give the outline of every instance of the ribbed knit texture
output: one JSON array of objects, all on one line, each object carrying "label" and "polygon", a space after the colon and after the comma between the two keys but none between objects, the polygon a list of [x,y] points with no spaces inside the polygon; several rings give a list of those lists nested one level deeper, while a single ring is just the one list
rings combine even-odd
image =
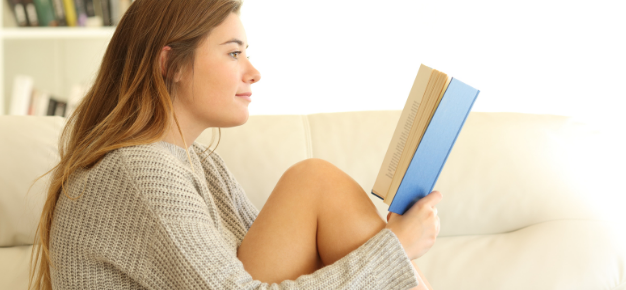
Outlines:
[{"label": "ribbed knit texture", "polygon": [[220,157],[215,152],[206,158],[205,147],[195,143],[189,149],[194,171],[190,166],[185,149],[165,142],[151,144],[124,148],[110,152],[94,168],[75,172],[65,186],[68,194],[74,198],[84,193],[78,200],[71,200],[61,193],[54,212],[50,236],[50,248],[53,265],[51,270],[53,289],[407,289],[418,285],[413,268],[398,239],[390,230],[384,229],[360,247],[336,262],[308,275],[271,285],[252,279],[236,256],[237,249],[258,214],[258,210],[253,206]]}]

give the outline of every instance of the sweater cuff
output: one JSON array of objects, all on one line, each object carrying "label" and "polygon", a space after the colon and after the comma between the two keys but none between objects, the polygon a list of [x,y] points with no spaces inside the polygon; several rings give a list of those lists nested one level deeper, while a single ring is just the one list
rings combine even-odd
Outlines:
[{"label": "sweater cuff", "polygon": [[385,229],[384,229],[365,243],[364,247],[369,249],[374,252],[384,252],[384,255],[371,255],[372,263],[376,265],[372,272],[379,282],[379,286],[385,289],[391,288],[396,289],[407,289],[415,287],[419,284],[416,276],[416,272],[410,260],[396,235],[389,229]]}]

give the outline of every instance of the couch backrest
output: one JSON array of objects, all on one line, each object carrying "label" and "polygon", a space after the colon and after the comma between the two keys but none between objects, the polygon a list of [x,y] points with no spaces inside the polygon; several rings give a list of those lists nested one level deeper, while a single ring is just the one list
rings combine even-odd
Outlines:
[{"label": "couch backrest", "polygon": [[[603,211],[596,210],[601,204],[594,201],[602,187],[607,185],[606,174],[593,173],[603,159],[591,151],[597,133],[564,117],[510,113],[471,113],[452,151],[435,187],[445,195],[438,207],[442,225],[440,236],[485,234],[507,232],[545,221],[559,219],[590,219],[603,218]],[[304,115],[252,116],[244,126],[224,129],[217,150],[256,206],[261,208],[281,175],[288,167],[301,160],[312,157],[328,160],[352,176],[366,191],[381,213],[385,216],[387,206],[369,193],[372,187],[401,111],[371,111]],[[58,160],[57,141],[65,120],[58,117],[23,117],[3,116],[0,120],[0,247],[32,244],[34,232],[42,206],[47,176],[35,184],[27,196],[26,193],[33,180],[53,167]],[[211,129],[199,136],[198,142],[207,144],[211,138]]]},{"label": "couch backrest", "polygon": [[33,185],[34,180],[55,166],[59,159],[57,148],[58,138],[66,120],[60,117],[0,116],[0,247],[32,244],[36,227],[42,210],[46,184],[50,181],[47,175]]}]

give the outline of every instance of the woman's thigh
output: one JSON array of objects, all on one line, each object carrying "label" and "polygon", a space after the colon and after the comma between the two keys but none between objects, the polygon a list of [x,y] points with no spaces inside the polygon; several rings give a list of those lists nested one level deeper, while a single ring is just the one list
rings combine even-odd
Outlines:
[{"label": "woman's thigh", "polygon": [[330,264],[361,245],[383,228],[385,223],[378,214],[374,205],[360,186],[346,174],[328,162],[317,159],[307,159],[289,168],[281,178],[239,247],[238,256],[245,268],[254,278],[263,282],[278,283],[284,280],[293,280],[302,275],[311,273],[324,266],[324,261]]}]

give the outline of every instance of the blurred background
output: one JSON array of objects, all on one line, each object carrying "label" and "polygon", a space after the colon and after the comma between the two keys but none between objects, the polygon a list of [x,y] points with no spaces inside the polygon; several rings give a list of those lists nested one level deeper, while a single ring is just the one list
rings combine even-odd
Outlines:
[{"label": "blurred background", "polygon": [[428,0],[356,1],[339,1],[323,0],[313,1],[249,0],[244,3],[241,17],[248,34],[250,59],[261,72],[262,80],[253,86],[253,101],[250,106],[251,114],[295,114],[325,112],[390,109],[402,109],[421,63],[449,74],[482,91],[472,110],[555,114],[571,116],[590,122],[605,124],[624,123],[626,64],[626,1],[556,1],[552,0],[508,1],[477,0],[473,1]]},{"label": "blurred background", "polygon": [[[626,43],[624,39],[626,27],[626,1],[578,1],[532,0],[521,2],[481,0],[470,1],[432,0],[420,1],[408,0],[372,1],[341,0],[294,1],[280,0],[245,0],[241,17],[246,29],[249,43],[248,55],[262,75],[262,80],[253,86],[253,100],[249,107],[251,114],[301,114],[346,111],[402,109],[421,63],[453,76],[481,91],[473,110],[484,111],[539,113],[572,116],[585,122],[621,128],[626,119],[622,111],[626,103],[626,90],[623,85],[626,75]],[[4,0],[2,40],[3,76],[4,108],[8,114],[15,76],[28,75],[34,79],[34,87],[47,92],[59,100],[67,100],[79,84],[87,87],[94,77],[114,28],[91,28],[79,33],[33,32],[11,27],[12,16]]]}]

